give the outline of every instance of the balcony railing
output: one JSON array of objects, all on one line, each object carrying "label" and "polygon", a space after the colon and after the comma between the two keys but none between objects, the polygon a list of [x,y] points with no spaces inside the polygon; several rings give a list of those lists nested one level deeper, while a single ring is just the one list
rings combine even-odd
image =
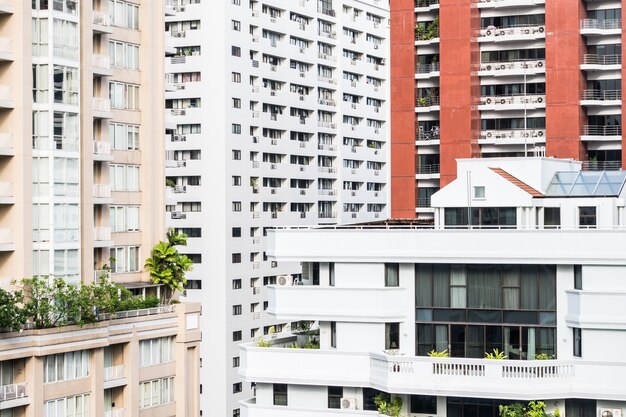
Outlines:
[{"label": "balcony railing", "polygon": [[428,97],[421,97],[417,99],[416,100],[416,107],[428,107],[439,106],[440,102],[440,97],[438,96],[432,96]]},{"label": "balcony railing", "polygon": [[96,198],[110,198],[111,196],[111,189],[110,184],[94,184],[93,187],[93,197]]},{"label": "balcony railing", "polygon": [[488,27],[480,30],[480,37],[486,38],[493,37],[510,36],[531,35],[541,34],[545,33],[545,26],[541,25],[532,26],[524,25],[523,26],[511,27],[498,28],[494,27]]},{"label": "balcony railing", "polygon": [[586,89],[588,90],[583,90],[581,96],[581,100],[599,101],[614,100],[621,100],[621,90],[606,90],[590,89]]},{"label": "balcony railing", "polygon": [[545,66],[545,60],[522,60],[518,61],[494,62],[489,62],[481,63],[479,69],[481,71],[512,71],[519,70],[523,71],[534,72],[538,70],[543,70]]},{"label": "balcony railing", "polygon": [[106,98],[94,97],[93,100],[93,110],[95,111],[106,112],[110,112],[111,110],[110,100]]},{"label": "balcony railing", "polygon": [[440,165],[438,164],[421,164],[416,167],[416,173],[419,174],[436,174],[440,173]]},{"label": "balcony railing", "polygon": [[415,8],[418,8],[429,7],[433,5],[439,4],[439,0],[415,0]]},{"label": "balcony railing", "polygon": [[590,161],[582,161],[582,171],[608,171],[621,170],[621,165],[622,165],[621,161],[594,161],[588,160]]},{"label": "balcony railing", "polygon": [[440,70],[440,64],[437,62],[436,62],[429,64],[425,64],[417,63],[415,69],[416,74],[424,74],[434,72],[439,72]]},{"label": "balcony railing", "polygon": [[111,25],[111,15],[107,13],[96,11],[94,11],[93,16],[93,24],[96,25],[101,26],[105,26],[107,27]]},{"label": "balcony railing", "polygon": [[439,140],[440,138],[440,132],[439,127],[435,127],[430,130],[426,131],[418,127],[416,134],[416,140],[420,141],[431,140]]},{"label": "balcony railing", "polygon": [[597,19],[582,19],[580,22],[580,29],[584,30],[585,29],[593,29],[606,30],[621,29],[621,19],[609,19],[605,20]]},{"label": "balcony railing", "polygon": [[600,65],[604,66],[611,65],[621,65],[622,59],[621,54],[609,55],[585,54],[583,57],[583,64],[592,65]]},{"label": "balcony railing", "polygon": [[110,155],[111,153],[111,146],[110,142],[106,141],[94,141],[93,144],[93,150],[94,154],[101,155]]},{"label": "balcony railing", "polygon": [[163,306],[155,307],[151,308],[134,310],[124,311],[112,313],[102,313],[97,316],[98,321],[129,318],[140,317],[159,314],[170,313],[174,311],[174,305],[165,305]]},{"label": "balcony railing", "polygon": [[417,198],[416,201],[416,206],[419,208],[430,208],[431,206],[431,198],[429,197],[427,198]]},{"label": "balcony railing", "polygon": [[125,413],[125,409],[123,408],[117,408],[119,409],[108,410],[104,412],[104,417],[124,417]]},{"label": "balcony railing", "polygon": [[120,366],[105,367],[104,370],[104,381],[108,381],[120,379],[124,378],[124,374],[125,366],[123,365],[118,365]]},{"label": "balcony railing", "polygon": [[508,105],[541,104],[545,102],[545,95],[528,94],[528,95],[495,96],[480,96],[480,105],[492,105],[496,106],[501,105]]},{"label": "balcony railing", "polygon": [[109,227],[98,227],[94,228],[94,240],[97,241],[107,241],[111,240],[111,228]]},{"label": "balcony railing", "polygon": [[510,130],[484,130],[480,132],[480,139],[508,139],[533,138],[540,138],[545,136],[545,129],[512,129]]},{"label": "balcony railing", "polygon": [[582,135],[585,136],[622,136],[622,129],[621,125],[604,125],[606,126],[598,125],[584,125]]},{"label": "balcony railing", "polygon": [[94,54],[92,58],[92,62],[94,67],[106,69],[110,69],[110,58],[108,55]]},{"label": "balcony railing", "polygon": [[27,385],[26,381],[21,383],[17,383],[1,386],[0,387],[0,402],[24,398],[28,396],[27,391]]}]

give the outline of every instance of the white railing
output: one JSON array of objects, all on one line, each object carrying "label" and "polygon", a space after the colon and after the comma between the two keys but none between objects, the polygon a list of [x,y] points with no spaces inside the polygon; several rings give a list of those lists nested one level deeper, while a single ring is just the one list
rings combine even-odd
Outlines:
[{"label": "white railing", "polygon": [[109,227],[98,227],[94,228],[94,240],[97,241],[107,241],[111,240],[111,228]]},{"label": "white railing", "polygon": [[28,396],[27,391],[27,385],[26,381],[21,383],[17,383],[1,386],[0,387],[0,402],[24,398]]},{"label": "white railing", "polygon": [[94,67],[106,69],[110,69],[110,58],[108,55],[94,54],[92,57],[92,62]]},{"label": "white railing", "polygon": [[507,71],[516,70],[532,72],[539,71],[537,70],[545,71],[545,60],[528,60],[524,61],[495,62],[480,63],[479,71]]},{"label": "white railing", "polygon": [[609,19],[605,20],[597,19],[582,19],[580,23],[580,29],[584,30],[585,29],[591,29],[608,30],[621,29],[621,19]]},{"label": "white railing", "polygon": [[528,94],[528,95],[497,96],[480,96],[480,105],[491,105],[495,106],[504,105],[513,105],[536,104],[540,104],[545,103],[545,95],[533,95]]},{"label": "white railing", "polygon": [[621,54],[606,55],[588,54],[584,54],[583,57],[583,64],[592,65],[600,65],[604,66],[611,65],[621,65]]},{"label": "white railing", "polygon": [[103,155],[110,155],[111,153],[111,146],[110,142],[106,141],[94,141],[93,144],[93,150],[94,154]]},{"label": "white railing", "polygon": [[429,64],[425,64],[417,63],[415,68],[415,72],[418,74],[423,74],[435,72],[439,72],[440,70],[440,64],[437,62],[436,62]]},{"label": "white railing", "polygon": [[103,375],[104,381],[108,381],[120,379],[124,378],[125,365],[119,365],[118,366],[106,367],[104,369],[104,373]]},{"label": "white railing", "polygon": [[111,188],[110,184],[94,184],[93,187],[93,197],[96,198],[110,198],[111,196]]},{"label": "white railing", "polygon": [[2,181],[1,183],[0,181],[0,197],[13,197],[14,193],[13,192],[13,182],[6,181]]},{"label": "white railing", "polygon": [[104,413],[104,417],[124,417],[125,413],[125,409],[123,408],[118,408],[120,409],[116,409],[105,411]]},{"label": "white railing", "polygon": [[98,321],[129,318],[140,317],[159,314],[170,313],[174,311],[174,305],[165,305],[151,308],[134,310],[116,312],[114,313],[102,313],[98,315]]},{"label": "white railing", "polygon": [[12,47],[12,38],[0,37],[0,51],[6,53],[11,53],[13,52]]},{"label": "white railing", "polygon": [[103,26],[107,26],[107,27],[111,25],[111,15],[107,13],[97,11],[93,11],[93,23],[94,25]]},{"label": "white railing", "polygon": [[616,100],[621,100],[622,96],[621,94],[621,90],[607,90],[591,89],[587,89],[582,91],[581,100],[597,101]]},{"label": "white railing", "polygon": [[110,112],[111,110],[110,100],[105,98],[97,97],[93,97],[93,110],[95,111],[106,112]]},{"label": "white railing", "polygon": [[622,136],[622,130],[621,125],[584,125],[582,135],[589,136]]}]

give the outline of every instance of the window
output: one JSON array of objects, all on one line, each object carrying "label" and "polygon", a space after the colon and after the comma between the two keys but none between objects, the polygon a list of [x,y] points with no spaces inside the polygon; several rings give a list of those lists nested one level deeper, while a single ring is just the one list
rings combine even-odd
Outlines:
[{"label": "window", "polygon": [[237,46],[232,46],[231,48],[231,52],[232,56],[239,57],[241,57],[241,48]]},{"label": "window", "polygon": [[331,323],[330,321],[330,329],[331,337],[330,344],[332,348],[336,348],[337,347],[336,336],[336,322],[332,321]]},{"label": "window", "polygon": [[232,230],[232,237],[236,238],[241,237],[241,228],[239,227],[233,227]]},{"label": "window", "polygon": [[596,212],[596,207],[579,207],[579,226],[582,228],[595,228],[597,223]]},{"label": "window", "polygon": [[139,85],[131,84],[121,82],[111,81],[109,84],[109,96],[111,107],[115,109],[138,110],[139,94]]},{"label": "window", "polygon": [[280,406],[288,406],[288,384],[273,384],[273,404]]},{"label": "window", "polygon": [[232,282],[232,289],[241,289],[242,287],[242,280],[240,279],[233,279]]},{"label": "window", "polygon": [[385,287],[399,287],[399,263],[385,263]]},{"label": "window", "polygon": [[242,339],[242,331],[240,330],[238,331],[234,331],[232,335],[233,342],[241,341]]},{"label": "window", "polygon": [[268,301],[264,301],[263,304],[263,309],[264,311],[268,309],[269,305],[269,302]]},{"label": "window", "polygon": [[138,30],[139,14],[139,6],[122,0],[109,0],[109,5],[108,10],[111,15],[112,25],[120,27],[130,29]]},{"label": "window", "polygon": [[582,265],[574,265],[574,289],[581,290],[582,290]]},{"label": "window", "polygon": [[[240,417],[240,409],[234,409],[233,412],[233,417]],[[233,0],[233,2],[237,1],[237,2],[240,0]]]},{"label": "window", "polygon": [[140,409],[142,409],[170,403],[175,400],[174,391],[174,377],[167,377],[144,382],[140,383]]},{"label": "window", "polygon": [[485,199],[485,187],[483,186],[475,186],[473,187],[474,191],[474,199]]},{"label": "window", "polygon": [[111,248],[111,273],[118,273],[139,272],[139,246],[119,246]]},{"label": "window", "polygon": [[232,0],[232,4],[235,5],[239,5],[241,4],[240,1],[241,0]]},{"label": "window", "polygon": [[184,286],[185,289],[189,289],[196,290],[202,289],[202,282],[203,281],[199,280],[188,279],[186,284]]},{"label": "window", "polygon": [[[516,225],[516,207],[471,207],[471,226],[508,226],[512,227]],[[453,226],[468,226],[468,208],[444,208],[445,223],[446,227]]]},{"label": "window", "polygon": [[343,396],[343,387],[338,387],[328,386],[328,408],[333,409],[340,409],[341,403],[341,399]]},{"label": "window", "polygon": [[417,395],[411,395],[410,402],[410,413],[426,414],[437,415],[437,396]]},{"label": "window", "polygon": [[44,369],[44,383],[51,383],[85,378],[89,376],[90,351],[86,350],[81,350],[67,353],[45,356]]},{"label": "window", "polygon": [[378,394],[385,396],[389,401],[389,394],[387,394],[372,388],[363,388],[363,410],[375,411],[379,409],[378,408],[375,403],[374,399]]},{"label": "window", "polygon": [[139,344],[141,367],[145,367],[160,364],[171,362],[174,360],[174,336],[166,336],[168,337],[163,337],[141,340]]},{"label": "window", "polygon": [[116,68],[123,68],[133,70],[139,70],[139,46],[134,44],[120,41],[110,40],[109,43],[109,50],[110,66]]},{"label": "window", "polygon": [[385,349],[389,350],[390,349],[399,349],[400,345],[400,338],[399,323],[385,323]]},{"label": "window", "polygon": [[233,253],[231,257],[232,257],[232,263],[241,263],[241,253]]},{"label": "window", "polygon": [[240,357],[238,356],[232,358],[232,364],[233,368],[239,367],[240,365]]},{"label": "window", "polygon": [[181,233],[185,234],[189,238],[198,238],[202,237],[202,229],[200,228],[174,228],[176,234],[177,233]]},{"label": "window", "polygon": [[110,223],[112,232],[132,232],[139,231],[139,212],[140,214],[139,206],[110,206]]},{"label": "window", "polygon": [[235,186],[241,186],[241,176],[232,176],[232,185]]},{"label": "window", "polygon": [[109,135],[111,147],[116,150],[139,150],[139,126],[137,125],[117,123],[109,123]]},{"label": "window", "polygon": [[242,383],[240,382],[233,384],[233,394],[239,393],[242,392]]},{"label": "window", "polygon": [[236,305],[232,306],[232,314],[235,315],[241,315],[242,313],[242,306],[240,305]]},{"label": "window", "polygon": [[560,218],[560,207],[546,207],[543,209],[544,213],[544,228],[557,228],[561,225]]},{"label": "window", "polygon": [[44,402],[43,417],[88,417],[90,414],[90,394],[79,395],[70,397],[60,398]]},{"label": "window", "polygon": [[232,98],[232,104],[233,108],[241,109],[241,99],[239,98]]},{"label": "window", "polygon": [[115,164],[110,164],[110,178],[112,191],[139,191],[139,171],[140,167],[137,165]]},{"label": "window", "polygon": [[239,150],[232,150],[232,159],[235,160],[241,160],[241,151]]},{"label": "window", "polygon": [[240,202],[237,201],[232,203],[232,211],[235,212],[240,212],[242,208],[241,202]]},{"label": "window", "polygon": [[579,328],[573,328],[573,355],[576,357],[582,357],[582,330]]},{"label": "window", "polygon": [[239,31],[241,30],[241,21],[231,20],[231,24],[232,30]]},{"label": "window", "polygon": [[232,71],[231,78],[232,82],[239,83],[241,83],[241,73],[233,72]]}]

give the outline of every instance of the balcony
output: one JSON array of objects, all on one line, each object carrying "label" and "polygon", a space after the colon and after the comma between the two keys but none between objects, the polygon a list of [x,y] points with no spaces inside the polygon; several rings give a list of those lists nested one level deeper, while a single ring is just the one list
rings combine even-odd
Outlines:
[{"label": "balcony", "polygon": [[524,41],[545,38],[545,26],[542,25],[530,26],[523,25],[525,26],[507,27],[503,28],[489,27],[480,30],[478,41],[480,42],[507,42]]},{"label": "balcony", "polygon": [[528,95],[495,96],[480,96],[480,103],[478,107],[479,110],[492,110],[496,111],[517,110],[527,109],[532,110],[540,108],[545,108],[545,95],[526,94]]},{"label": "balcony", "polygon": [[125,365],[117,365],[119,366],[104,367],[103,373],[104,389],[107,389],[120,386],[126,385],[127,383],[125,375]]},{"label": "balcony", "polygon": [[111,15],[107,13],[99,11],[94,11],[93,16],[93,31],[97,33],[104,34],[109,34],[113,33],[113,29],[111,25],[112,21]]},{"label": "balcony", "polygon": [[112,161],[113,157],[111,153],[111,146],[110,142],[106,141],[93,141],[93,159],[96,161]]},{"label": "balcony", "polygon": [[425,198],[417,198],[416,201],[416,207],[419,208],[430,208],[431,206],[431,198],[429,197]]},{"label": "balcony", "polygon": [[580,33],[587,36],[602,35],[621,35],[621,19],[609,19],[605,20],[599,19],[582,19],[580,22]]},{"label": "balcony", "polygon": [[438,164],[419,164],[416,168],[416,174],[421,175],[426,175],[439,174],[440,172],[440,165]]},{"label": "balcony", "polygon": [[113,117],[111,110],[110,100],[107,98],[97,97],[93,97],[92,108],[93,113],[93,117],[99,119],[109,119]]},{"label": "balcony", "polygon": [[591,71],[598,70],[613,70],[617,71],[621,70],[621,66],[622,58],[621,54],[609,55],[585,54],[583,56],[581,67],[582,70],[587,70]]},{"label": "balcony", "polygon": [[536,5],[541,5],[545,4],[545,0],[490,0],[478,0],[478,8],[501,8],[522,7],[526,7]]},{"label": "balcony", "polygon": [[8,133],[0,133],[0,156],[11,156],[15,155],[15,153],[12,142],[12,134]]},{"label": "balcony", "polygon": [[526,401],[536,399],[538,392],[543,400],[575,397],[580,391],[594,398],[609,400],[619,400],[626,389],[626,382],[623,377],[626,371],[626,364],[552,360],[534,361],[497,360],[460,358],[440,358],[387,355],[381,353],[349,352],[315,349],[259,348],[250,343],[240,346],[241,360],[239,375],[248,381],[297,384],[304,383],[315,385],[375,387],[386,392],[427,395],[466,396],[471,392],[473,397],[507,399]]},{"label": "balcony", "polygon": [[500,76],[527,75],[531,75],[545,73],[545,60],[523,60],[521,61],[487,62],[485,63],[481,63],[479,67],[479,76]]},{"label": "balcony", "polygon": [[13,187],[13,182],[2,181],[0,184],[0,204],[13,204],[15,203]]},{"label": "balcony", "polygon": [[608,90],[588,89],[582,91],[581,96],[581,100],[580,104],[584,106],[621,106],[622,102],[621,90]]},{"label": "balcony", "polygon": [[324,211],[322,212],[318,212],[318,219],[335,219],[337,216],[336,212]]},{"label": "balcony", "polygon": [[1,386],[0,387],[0,409],[6,409],[19,406],[26,405],[30,403],[30,399],[28,397],[27,386],[27,382],[22,382]]},{"label": "balcony", "polygon": [[110,62],[110,58],[108,55],[94,54],[92,58],[93,71],[94,75],[105,76],[111,76],[113,73],[111,69]]},{"label": "balcony", "polygon": [[115,409],[104,411],[104,417],[124,417],[125,413],[125,408],[118,408],[116,409]]},{"label": "balcony", "polygon": [[13,229],[7,228],[0,228],[0,251],[15,251],[15,245],[13,239]]},{"label": "balcony", "polygon": [[0,108],[11,109],[15,107],[15,102],[13,98],[12,91],[12,87],[7,85],[0,85]]},{"label": "balcony", "polygon": [[[326,287],[306,285],[298,285],[294,286],[267,286],[270,307],[267,312],[280,320],[309,320],[363,322],[389,322],[406,320],[407,316],[405,305],[402,300],[406,298],[406,289],[397,287],[379,288],[352,288]],[[376,304],[376,308],[371,307]]]},{"label": "balcony", "polygon": [[429,64],[421,64],[418,62],[415,68],[415,79],[426,79],[432,77],[438,77],[440,73],[440,65],[437,61]]},{"label": "balcony", "polygon": [[111,188],[110,184],[93,184],[93,194],[94,204],[108,204],[112,203]]},{"label": "balcony", "polygon": [[501,144],[505,143],[509,144],[519,144],[530,139],[534,142],[545,142],[545,129],[511,129],[509,130],[484,130],[480,132],[479,143],[484,144]]},{"label": "balcony", "polygon": [[14,60],[14,56],[12,44],[12,39],[3,37],[0,37],[0,61],[12,61]]},{"label": "balcony", "polygon": [[620,161],[606,161],[589,160],[585,161],[582,161],[582,171],[612,171],[621,170],[622,162]]},{"label": "balcony", "polygon": [[440,96],[429,96],[427,97],[420,97],[416,99],[416,107],[415,112],[426,112],[439,110],[440,102]]},{"label": "balcony", "polygon": [[108,247],[113,246],[113,242],[111,236],[111,227],[94,227],[94,247]]},{"label": "balcony", "polygon": [[622,129],[621,125],[584,125],[583,128],[581,139],[585,141],[622,141]]},{"label": "balcony", "polygon": [[425,12],[430,10],[434,10],[439,8],[439,0],[415,0],[415,6],[416,12]]}]

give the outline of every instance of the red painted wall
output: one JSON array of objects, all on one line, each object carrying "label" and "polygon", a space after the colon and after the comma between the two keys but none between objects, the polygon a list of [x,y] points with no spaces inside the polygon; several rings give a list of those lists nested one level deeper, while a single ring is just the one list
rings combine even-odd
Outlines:
[{"label": "red painted wall", "polygon": [[440,186],[443,187],[456,178],[456,158],[477,157],[479,152],[477,141],[480,121],[477,105],[477,101],[480,95],[480,87],[476,66],[479,61],[479,51],[476,37],[480,24],[478,11],[471,0],[440,0],[440,96],[441,100],[440,121],[440,153],[441,175]]},{"label": "red painted wall", "polygon": [[586,14],[582,0],[552,0],[546,2],[546,105],[546,155],[564,158],[586,159],[586,152],[580,138],[586,118],[584,110],[580,105],[581,90],[587,88],[583,73],[580,69],[581,58],[585,51],[583,39],[580,33],[580,21]]},{"label": "red painted wall", "polygon": [[391,4],[391,35],[390,63],[391,79],[391,218],[414,218],[416,202],[415,159],[415,93],[414,20],[414,0],[393,0]]}]

